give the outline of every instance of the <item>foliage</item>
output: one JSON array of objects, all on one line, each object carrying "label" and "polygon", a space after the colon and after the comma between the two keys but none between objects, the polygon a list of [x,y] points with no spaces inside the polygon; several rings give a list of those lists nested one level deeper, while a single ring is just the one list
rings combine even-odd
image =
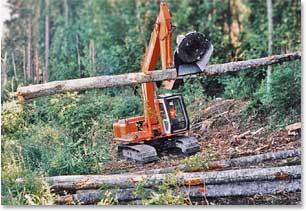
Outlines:
[{"label": "foliage", "polygon": [[111,195],[112,195],[110,191],[105,191],[101,194],[103,194],[103,198],[100,200],[101,201],[96,204],[99,205],[115,205],[119,203],[114,199],[113,198]]},{"label": "foliage", "polygon": [[168,175],[164,183],[160,185],[158,185],[154,191],[149,191],[148,189],[144,188],[147,181],[143,180],[138,183],[137,184],[135,188],[134,195],[139,196],[142,200],[143,205],[182,205],[186,204],[186,201],[190,201],[189,198],[184,195],[181,191],[178,182],[175,178],[176,178],[176,174],[175,173],[172,175]]},{"label": "foliage", "polygon": [[[198,99],[205,97],[204,90],[201,84],[201,81],[199,80],[188,80],[188,79],[184,81],[184,86],[180,87],[179,92],[180,94],[181,92],[184,97],[184,102],[187,104],[185,105],[189,105],[194,102]],[[190,93],[194,93],[192,95],[188,94]]]},{"label": "foliage", "polygon": [[262,68],[258,68],[256,71],[252,70],[248,70],[234,74],[233,74],[235,77],[230,76],[225,79],[223,83],[225,84],[224,96],[227,98],[233,98],[238,99],[247,98],[251,98],[260,85],[256,82],[264,78],[265,73],[263,72]]},{"label": "foliage", "polygon": [[137,196],[143,201],[145,200],[149,197],[150,197],[151,192],[147,189],[145,187],[147,183],[147,179],[143,179],[136,183],[133,194]]},{"label": "foliage", "polygon": [[[116,119],[130,116],[139,115],[142,109],[141,102],[138,97],[125,98],[118,96],[112,99],[98,92],[93,92],[86,95],[68,94],[59,95],[46,99],[38,100],[28,105],[24,105],[14,102],[9,102],[3,105],[2,112],[3,117],[2,126],[2,137],[4,142],[12,138],[20,148],[16,153],[21,154],[27,168],[33,170],[40,170],[50,175],[65,174],[98,173],[102,171],[101,163],[109,161],[110,157],[108,147],[112,137],[112,124]],[[1,152],[6,153],[6,151]]]},{"label": "foliage", "polygon": [[[291,1],[285,1],[273,2],[273,54],[289,52],[300,49],[301,37],[301,31],[298,29],[301,27],[300,8],[300,2],[295,0]],[[247,24],[244,25],[245,29],[240,34],[241,43],[240,50],[242,58],[247,59],[262,57],[267,56],[268,42],[267,35],[268,37],[267,26],[267,10],[266,6],[262,1],[259,5],[258,1],[247,1],[246,5],[248,6],[252,12],[247,15]],[[225,86],[225,91],[224,93],[225,97],[241,99],[243,97],[252,98],[266,76],[265,69],[259,67],[259,69],[240,72],[235,74],[229,74],[229,75],[224,82]]]},{"label": "foliage", "polygon": [[208,162],[214,160],[215,158],[209,153],[210,151],[210,149],[206,149],[206,150],[200,153],[187,157],[183,160],[182,159],[181,164],[185,165],[187,169],[188,169],[191,171],[204,171],[208,170]]},{"label": "foliage", "polygon": [[271,94],[266,93],[266,81],[263,81],[259,89],[254,95],[254,97],[251,102],[248,106],[245,112],[246,116],[252,113],[255,116],[264,116],[270,118],[270,125],[271,129],[277,129],[298,121],[300,121],[301,105],[301,92],[300,94],[301,86],[301,64],[298,60],[298,62],[294,62],[284,65],[274,66],[271,78]]},{"label": "foliage", "polygon": [[8,102],[4,104],[3,105],[1,111],[2,116],[1,127],[1,131],[2,135],[10,136],[14,136],[16,135],[27,126],[25,120],[26,116],[26,112],[24,112],[23,106],[19,103],[17,103],[13,101],[14,102]]},{"label": "foliage", "polygon": [[[33,193],[27,194],[23,197],[28,201],[26,203],[29,205],[54,205],[55,198],[55,194],[53,193],[51,193],[50,188],[48,184],[44,182],[41,182],[37,188],[36,186],[37,190]],[[31,182],[32,184],[33,180],[32,180],[28,182]],[[38,179],[42,180],[44,179],[40,178]]]},{"label": "foliage", "polygon": [[[177,180],[175,178],[177,177],[174,175],[169,175],[168,177],[167,175],[165,182],[159,186],[157,187],[157,191],[153,192],[151,198],[147,200],[144,200],[143,203],[145,205],[184,205],[187,199],[181,191]],[[172,193],[175,192],[175,194]]]},{"label": "foliage", "polygon": [[[6,153],[4,157],[3,154],[1,158],[2,162],[2,173],[1,177],[2,193],[2,204],[5,205],[50,205],[54,204],[55,196],[50,192],[50,188],[43,180],[39,173],[30,171],[25,168],[23,164],[22,157],[20,156],[16,158],[13,152],[9,153]],[[8,142],[4,145],[8,148],[13,146],[8,146]],[[15,181],[19,178],[22,178],[22,181]]]},{"label": "foliage", "polygon": [[301,66],[301,62],[293,62],[286,65],[279,66],[275,66],[272,74],[271,87],[271,92],[270,96],[264,89],[264,86],[266,86],[266,81],[263,82],[261,87],[257,94],[262,100],[265,105],[270,105],[276,112],[284,114],[293,109],[297,109],[298,112],[300,112],[301,98],[300,92],[301,88],[301,72],[300,70]]},{"label": "foliage", "polygon": [[200,153],[197,153],[197,154],[186,158],[182,161],[180,162],[183,164],[189,169],[194,170],[192,171],[199,170],[207,170],[205,165],[203,165],[205,162],[202,157]]}]

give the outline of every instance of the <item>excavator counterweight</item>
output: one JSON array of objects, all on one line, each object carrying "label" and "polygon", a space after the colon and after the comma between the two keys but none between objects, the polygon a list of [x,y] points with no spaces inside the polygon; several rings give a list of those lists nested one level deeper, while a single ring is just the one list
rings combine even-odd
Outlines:
[{"label": "excavator counterweight", "polygon": [[[179,94],[168,94],[155,96],[155,86],[154,82],[142,83],[142,93],[144,108],[144,115],[120,120],[113,124],[114,134],[114,140],[119,142],[118,151],[119,158],[133,161],[142,164],[158,160],[158,154],[165,150],[171,150],[178,151],[186,156],[194,154],[200,150],[200,147],[197,140],[193,137],[186,136],[185,134],[190,131],[190,123],[183,97]],[[141,71],[149,77],[152,71],[156,70],[156,64],[160,55],[162,68],[165,72],[166,70],[173,67],[172,42],[172,30],[171,19],[169,9],[166,3],[162,2],[160,5],[160,10],[151,35],[150,41],[143,58]],[[193,74],[197,72],[203,71],[211,55],[213,49],[212,45],[203,34],[196,32],[192,32],[180,37],[177,48],[174,55],[174,63],[179,75]],[[163,85],[169,88],[174,88],[175,80],[163,81]]]}]

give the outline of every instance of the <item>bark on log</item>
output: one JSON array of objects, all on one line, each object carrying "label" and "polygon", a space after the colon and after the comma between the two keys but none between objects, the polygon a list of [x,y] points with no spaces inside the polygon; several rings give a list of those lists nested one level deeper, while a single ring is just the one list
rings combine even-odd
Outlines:
[{"label": "bark on log", "polygon": [[[119,75],[110,75],[94,77],[79,79],[60,81],[56,81],[43,84],[27,86],[25,87],[18,87],[17,94],[21,99],[28,100],[39,97],[66,92],[73,91],[89,90],[90,89],[111,87],[129,85],[148,82],[152,82],[168,80],[173,79],[178,79],[181,77],[177,77],[176,70],[171,68],[170,70],[164,71],[161,70],[151,71],[149,75],[147,75],[141,72],[135,73],[131,73]],[[249,60],[236,62],[232,62],[221,64],[209,65],[201,74],[212,75],[224,73],[229,72],[233,72],[245,69],[254,68],[280,63],[293,60],[300,59],[301,57],[301,52],[294,52],[292,53],[284,54]],[[184,76],[190,78],[197,77],[197,73],[196,75]]]},{"label": "bark on log", "polygon": [[281,191],[288,192],[295,192],[301,190],[301,179],[295,179],[286,181],[285,180],[267,181],[255,181],[247,182],[233,183],[214,185],[207,185],[205,192],[200,191],[198,186],[191,186],[183,189],[184,193],[189,194],[190,197],[204,197],[202,196],[211,197],[216,197],[239,196],[248,196],[257,194],[261,194],[260,195],[273,193]]},{"label": "bark on log", "polygon": [[217,167],[221,168],[236,167],[243,166],[249,164],[261,163],[266,161],[273,160],[284,159],[292,157],[296,157],[301,156],[301,150],[299,147],[298,149],[290,150],[282,150],[275,152],[270,152],[257,155],[240,157],[238,158],[227,160],[217,161],[207,162],[209,163],[203,162],[202,165],[197,168],[192,168],[185,165],[179,165],[177,166],[158,169],[139,171],[134,173],[145,174],[156,174],[169,173],[174,172],[178,170],[185,172],[193,171],[194,170],[204,168],[213,169],[217,169]]},{"label": "bark on log", "polygon": [[[144,187],[153,187],[164,183],[169,176],[174,177],[174,175],[168,174],[143,175],[135,174],[126,174],[124,175],[87,175],[65,176],[48,177],[44,179],[50,184],[53,191],[55,192],[59,192],[64,190],[68,192],[75,192],[82,189],[98,189],[102,187],[113,188],[128,188],[135,187],[138,182],[137,181],[144,180]],[[191,183],[191,180],[195,181],[195,184],[220,184],[224,183],[248,181],[261,180],[273,180],[281,178],[286,179],[291,178],[301,178],[301,165],[296,166],[275,167],[269,168],[257,168],[255,171],[253,168],[249,169],[233,170],[206,172],[202,172],[180,173],[176,175],[176,179],[179,185],[187,185]]]},{"label": "bark on log", "polygon": [[[301,179],[294,179],[292,180],[286,180],[264,181],[255,181],[247,182],[231,183],[214,185],[196,186],[185,186],[180,188],[180,194],[181,194],[192,199],[202,197],[216,197],[239,196],[249,196],[257,194],[263,195],[266,194],[271,194],[279,192],[295,192],[301,190]],[[103,194],[98,190],[94,190],[90,191],[81,193],[63,196],[59,196],[56,201],[56,203],[61,204],[69,204],[73,203],[78,204],[95,204],[103,199]],[[120,189],[118,190],[114,189],[110,190],[111,196],[121,204],[127,201],[139,201],[140,197],[135,195],[133,188],[129,188],[125,189]],[[152,189],[145,189],[149,193],[148,198],[150,198],[150,194],[155,190]],[[172,194],[177,194],[174,190]]]}]

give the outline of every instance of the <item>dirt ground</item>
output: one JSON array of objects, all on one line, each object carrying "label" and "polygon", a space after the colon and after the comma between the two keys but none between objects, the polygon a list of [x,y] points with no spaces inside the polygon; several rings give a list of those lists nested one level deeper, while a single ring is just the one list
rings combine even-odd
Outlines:
[{"label": "dirt ground", "polygon": [[[191,122],[191,128],[192,132],[189,135],[196,137],[199,141],[201,148],[200,155],[203,159],[210,160],[216,160],[229,159],[244,156],[276,151],[286,149],[295,149],[301,146],[301,139],[300,134],[294,136],[288,135],[288,131],[284,128],[274,132],[269,131],[267,119],[243,115],[243,111],[249,102],[231,99],[227,100],[217,99],[208,104],[197,104],[189,107],[188,111]],[[246,197],[228,197],[212,199],[208,199],[209,204],[213,205],[236,204],[245,204],[249,205],[256,204],[301,204],[301,192],[297,193],[277,193],[270,195]],[[180,164],[185,159],[181,156],[166,153],[161,155],[158,162],[146,164],[142,166],[138,166],[128,161],[117,160],[114,155],[114,161],[108,164],[103,166],[106,174],[110,174],[127,172],[131,172],[174,166]],[[250,168],[278,165],[283,161],[272,161],[246,167]],[[300,158],[290,159],[285,161],[287,165],[301,163]],[[115,151],[115,144],[114,146],[112,151]],[[207,201],[203,202],[207,204]]]}]

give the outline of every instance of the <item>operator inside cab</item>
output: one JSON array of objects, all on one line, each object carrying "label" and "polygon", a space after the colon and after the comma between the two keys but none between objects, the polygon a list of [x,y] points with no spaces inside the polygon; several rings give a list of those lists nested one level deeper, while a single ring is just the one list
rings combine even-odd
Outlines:
[{"label": "operator inside cab", "polygon": [[172,119],[176,118],[177,115],[175,110],[173,102],[170,102],[169,105],[169,110],[170,116]]}]

